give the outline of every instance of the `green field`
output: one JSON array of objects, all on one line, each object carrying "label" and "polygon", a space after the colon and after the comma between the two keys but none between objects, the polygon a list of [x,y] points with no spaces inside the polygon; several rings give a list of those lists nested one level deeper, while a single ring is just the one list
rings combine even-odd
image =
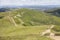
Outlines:
[{"label": "green field", "polygon": [[14,26],[8,27],[3,27],[5,28],[1,27],[0,30],[0,40],[52,40],[52,39],[42,36],[41,37],[41,32],[45,31],[45,30],[51,26],[52,25],[46,25],[42,26],[30,26],[24,27],[26,26],[22,26],[12,27]]},{"label": "green field", "polygon": [[[55,31],[60,32],[60,17],[53,15],[50,14],[45,12],[35,10],[27,9],[23,9],[25,8],[21,9],[15,10],[4,12],[0,12],[0,40],[53,40],[50,38],[45,36],[41,36],[41,33],[48,29],[49,28],[53,25],[55,25],[55,27],[51,30],[53,31],[57,32]],[[56,27],[56,25],[57,25],[57,26]],[[59,34],[60,34],[60,33],[59,32]]]},{"label": "green field", "polygon": [[44,36],[40,37],[42,36],[37,35],[31,36],[33,35],[23,35],[21,36],[10,36],[0,37],[0,40],[53,40],[49,38],[48,38]]},{"label": "green field", "polygon": [[4,35],[8,36],[12,35],[10,36],[18,35],[22,35],[35,34],[41,34],[41,32],[42,32],[48,28],[49,28],[50,25],[45,25],[43,26],[28,26],[24,27],[26,26],[22,26],[14,27],[15,26],[8,27],[0,28],[0,35]]}]

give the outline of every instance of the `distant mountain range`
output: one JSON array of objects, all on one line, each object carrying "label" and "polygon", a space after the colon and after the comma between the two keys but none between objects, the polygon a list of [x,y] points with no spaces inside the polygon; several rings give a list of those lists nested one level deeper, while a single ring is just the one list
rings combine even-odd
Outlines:
[{"label": "distant mountain range", "polygon": [[[29,6],[23,5],[25,6],[0,6],[0,12],[3,11],[5,11],[5,9],[11,9],[22,8],[26,8],[33,9],[42,10],[42,11],[51,9],[60,8],[60,5],[46,5],[36,6],[38,5]],[[2,9],[3,9],[3,10],[2,11]]]},{"label": "distant mountain range", "polygon": [[53,8],[60,7],[60,5],[33,5],[27,6],[29,5],[25,5],[23,6],[0,6],[0,8]]}]

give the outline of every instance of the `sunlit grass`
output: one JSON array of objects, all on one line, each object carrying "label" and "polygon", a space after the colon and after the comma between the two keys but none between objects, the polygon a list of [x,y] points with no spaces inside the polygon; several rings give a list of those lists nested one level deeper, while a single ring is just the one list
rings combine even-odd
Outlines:
[{"label": "sunlit grass", "polygon": [[21,35],[34,34],[39,34],[43,31],[47,29],[50,25],[38,26],[20,26],[20,25],[16,27],[14,26],[3,28],[0,29],[0,34],[3,35],[8,35],[12,36],[13,35]]},{"label": "sunlit grass", "polygon": [[39,36],[42,35],[40,33],[44,31],[52,25],[47,25],[35,26],[22,26],[20,25],[16,27],[15,26],[5,27],[0,28],[0,38],[1,36],[0,40],[53,40],[51,39],[43,36]]}]

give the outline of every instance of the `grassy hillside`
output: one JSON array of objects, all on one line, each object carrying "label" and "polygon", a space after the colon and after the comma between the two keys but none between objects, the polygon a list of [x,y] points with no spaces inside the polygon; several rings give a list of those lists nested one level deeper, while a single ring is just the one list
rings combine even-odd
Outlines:
[{"label": "grassy hillside", "polygon": [[58,25],[60,24],[60,18],[49,14],[44,12],[33,10],[28,10],[25,12],[24,12],[25,10],[23,10],[24,14],[23,14],[21,18],[24,22],[25,25],[44,25],[45,23],[45,25],[49,24],[53,24]]},{"label": "grassy hillside", "polygon": [[[42,36],[43,37],[40,36],[42,32],[46,30],[48,28],[52,26],[50,25],[60,25],[60,17],[53,15],[40,11],[28,9],[24,9],[23,7],[23,9],[19,9],[5,12],[0,12],[0,34],[1,38],[0,39],[2,40],[21,40],[19,39],[24,40],[52,40],[52,39]],[[16,38],[17,39],[15,39],[15,38]]]},{"label": "grassy hillside", "polygon": [[[18,35],[22,35],[35,34],[39,34],[40,36],[41,32],[42,32],[51,26],[52,25],[47,25],[35,26],[25,26],[27,27],[23,26],[20,25],[16,27],[15,26],[5,27],[1,27],[0,30],[0,35],[4,35],[8,36],[12,35],[10,36]],[[2,30],[2,31],[1,32],[1,30]]]},{"label": "grassy hillside", "polygon": [[[5,19],[5,20],[3,18],[4,21],[7,20],[9,20],[7,17],[7,16],[13,17],[13,19],[14,19],[16,23],[20,25],[22,23],[20,22],[25,22],[21,25],[28,26],[41,25],[48,25],[52,24],[56,25],[60,25],[60,17],[55,16],[47,13],[35,10],[27,9],[17,9],[19,10],[15,10],[13,11],[0,13],[0,15],[3,15],[1,16],[6,17]],[[0,19],[1,19],[1,18],[0,17]],[[21,21],[21,20],[22,20],[23,21]],[[2,22],[2,21],[1,20],[1,22]],[[10,23],[11,23],[11,22],[10,21]],[[10,25],[10,24],[9,23],[9,25]]]},{"label": "grassy hillside", "polygon": [[14,27],[16,26],[5,27],[1,27],[0,30],[0,40],[52,40],[52,39],[44,36],[40,36],[42,35],[40,34],[52,25],[45,25],[41,26],[43,25],[39,26],[25,26],[27,27],[23,26],[19,25],[21,26]]},{"label": "grassy hillside", "polygon": [[[47,13],[51,15],[56,16],[55,19],[55,20],[59,22],[60,19],[60,8],[58,8],[54,9],[45,11]],[[52,29],[56,34],[60,34],[60,25],[57,25]],[[58,18],[59,19],[56,18],[57,16]],[[60,24],[60,23],[59,23],[59,24]]]},{"label": "grassy hillside", "polygon": [[30,35],[27,35],[23,36],[11,36],[13,37],[9,36],[4,37],[2,38],[1,36],[0,40],[52,40],[52,39],[45,37],[41,36],[43,37],[36,35],[32,36]]}]

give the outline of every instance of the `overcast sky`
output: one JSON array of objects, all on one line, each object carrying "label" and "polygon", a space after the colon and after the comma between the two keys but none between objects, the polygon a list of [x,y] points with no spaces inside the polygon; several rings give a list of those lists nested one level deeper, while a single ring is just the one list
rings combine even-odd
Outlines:
[{"label": "overcast sky", "polygon": [[19,6],[26,5],[60,5],[60,0],[0,0],[0,6],[6,5],[4,6],[9,5],[14,5],[18,6],[21,5]]}]

